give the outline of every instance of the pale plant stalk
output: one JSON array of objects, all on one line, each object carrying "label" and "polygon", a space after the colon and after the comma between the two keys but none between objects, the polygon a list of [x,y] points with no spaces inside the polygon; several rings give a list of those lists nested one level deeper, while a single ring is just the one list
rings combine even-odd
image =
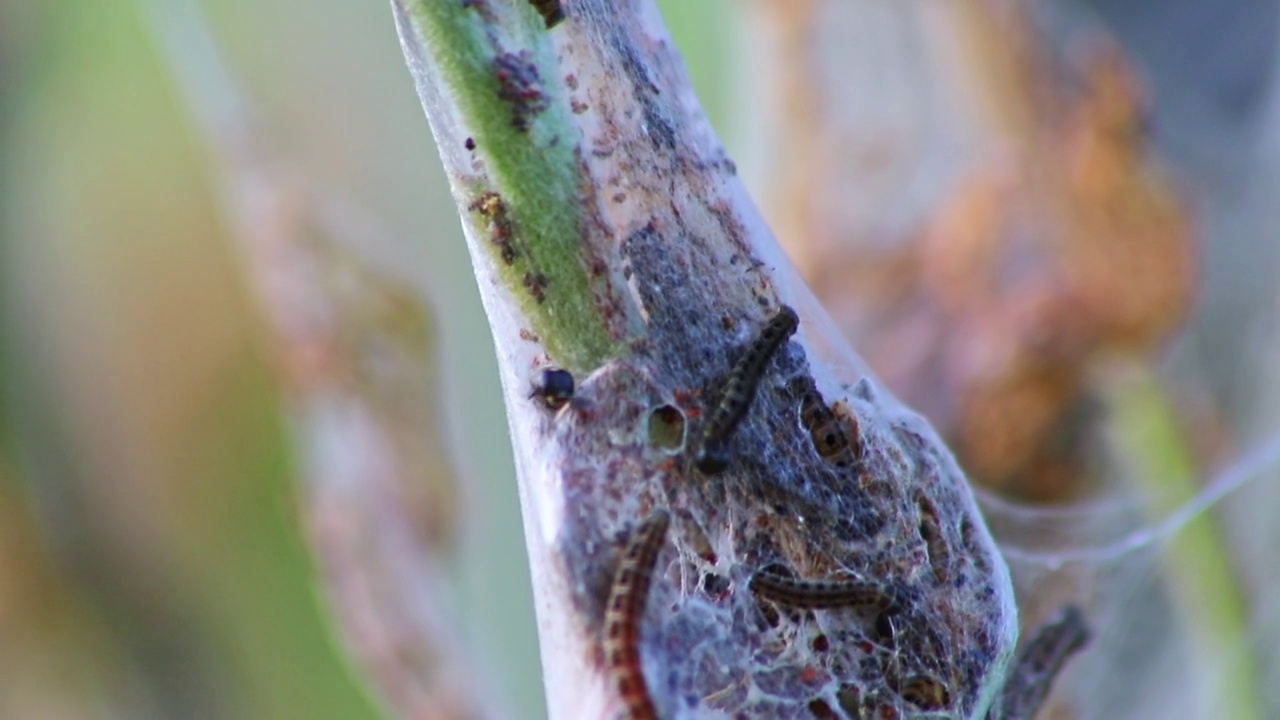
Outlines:
[{"label": "pale plant stalk", "polygon": [[[345,247],[358,246],[375,223],[358,221],[364,214],[312,189],[301,174],[265,141],[250,101],[223,60],[211,32],[193,3],[146,5],[148,19],[215,163],[224,210],[235,232],[240,258],[261,311],[300,466],[301,514],[331,610],[348,647],[387,708],[399,716],[433,720],[511,717],[499,693],[480,691],[496,685],[470,653],[456,627],[457,610],[448,604],[452,509],[439,491],[427,519],[414,514],[413,491],[428,492],[415,483],[445,489],[453,480],[439,438],[423,427],[432,413],[430,379],[406,386],[395,370],[418,376],[429,363],[423,299],[363,266]],[[359,340],[377,335],[385,346],[378,373],[368,373]],[[378,400],[393,393],[404,410],[390,413]]]},{"label": "pale plant stalk", "polygon": [[[984,717],[1001,683],[1017,635],[1016,613],[1009,576],[953,458],[928,426],[879,387],[806,288],[755,210],[694,97],[678,55],[652,3],[591,0],[562,3],[568,20],[549,30],[530,4],[511,0],[392,0],[397,30],[453,189],[497,349],[518,473],[550,714],[554,718],[604,718],[622,713],[616,667],[603,659],[605,604],[624,543],[646,519],[669,513],[671,530],[657,557],[639,628],[640,668],[659,717],[779,716],[823,706],[850,714],[933,704],[950,716]],[[801,329],[768,365],[745,420],[732,439],[729,472],[711,477],[691,466],[699,436],[736,357],[784,302],[798,311]],[[878,618],[821,609],[812,623],[776,615],[747,588],[753,572],[776,564],[802,578],[857,578],[883,584],[900,598]],[[802,397],[815,388],[859,456],[854,470],[818,453],[816,427],[798,412]],[[533,397],[541,368],[566,367],[579,383],[573,401],[557,409]],[[853,678],[852,667],[879,668]]]}]

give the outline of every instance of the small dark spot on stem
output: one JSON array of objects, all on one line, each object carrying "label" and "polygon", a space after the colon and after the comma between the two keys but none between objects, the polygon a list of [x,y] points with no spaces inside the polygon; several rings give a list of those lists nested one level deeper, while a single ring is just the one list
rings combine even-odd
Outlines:
[{"label": "small dark spot on stem", "polygon": [[523,278],[523,285],[532,295],[537,303],[541,304],[546,299],[545,290],[549,282],[547,278],[544,274],[540,273],[526,272]]}]

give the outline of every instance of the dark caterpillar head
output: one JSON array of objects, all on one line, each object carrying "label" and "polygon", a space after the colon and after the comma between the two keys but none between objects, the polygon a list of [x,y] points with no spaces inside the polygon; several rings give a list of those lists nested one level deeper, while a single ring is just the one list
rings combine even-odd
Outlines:
[{"label": "dark caterpillar head", "polygon": [[727,442],[712,438],[704,442],[698,449],[695,456],[695,465],[699,471],[708,475],[712,475],[720,473],[727,469],[731,458]]},{"label": "dark caterpillar head", "polygon": [[761,342],[776,345],[793,334],[798,327],[799,319],[795,311],[789,305],[781,305],[778,312],[769,322],[761,332]]}]

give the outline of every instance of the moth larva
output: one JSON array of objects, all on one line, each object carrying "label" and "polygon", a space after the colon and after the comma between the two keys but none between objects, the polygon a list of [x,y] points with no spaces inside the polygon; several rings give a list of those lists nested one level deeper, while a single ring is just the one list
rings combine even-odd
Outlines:
[{"label": "moth larva", "polygon": [[992,712],[992,717],[998,720],[1030,720],[1036,716],[1048,695],[1053,681],[1069,658],[1089,641],[1089,634],[1082,611],[1075,605],[1067,605],[1059,616],[1038,628],[1015,660],[1004,688],[999,713]]},{"label": "moth larva", "polygon": [[614,577],[605,613],[603,645],[606,671],[624,705],[627,720],[656,720],[657,716],[644,679],[640,651],[640,626],[656,561],[665,541],[670,519],[666,511],[657,511],[635,528],[624,550]]},{"label": "moth larva", "polygon": [[728,376],[723,390],[704,427],[695,458],[695,466],[704,474],[718,474],[727,468],[729,461],[729,440],[749,409],[762,376],[774,354],[798,327],[798,315],[788,306],[782,305],[776,315],[765,325],[760,334],[733,366]]},{"label": "moth larva", "polygon": [[760,570],[754,574],[749,584],[750,589],[759,596],[788,607],[806,609],[852,608],[862,610],[891,613],[899,609],[900,599],[894,586],[853,579],[802,579],[790,577],[766,570]]}]

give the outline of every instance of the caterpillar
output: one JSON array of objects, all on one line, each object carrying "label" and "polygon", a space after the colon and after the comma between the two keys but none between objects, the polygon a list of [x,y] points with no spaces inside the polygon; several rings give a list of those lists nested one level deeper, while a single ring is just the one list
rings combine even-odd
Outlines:
[{"label": "caterpillar", "polygon": [[788,607],[804,609],[819,609],[848,608],[892,614],[900,609],[901,600],[894,586],[853,579],[801,579],[787,576],[768,570],[760,570],[755,573],[749,583],[750,589],[759,596]]},{"label": "caterpillar", "polygon": [[1004,689],[999,714],[993,710],[990,716],[998,720],[1030,720],[1035,717],[1047,697],[1053,681],[1069,658],[1089,641],[1089,632],[1082,612],[1076,605],[1067,605],[1056,618],[1042,625],[1027,642],[1014,664]]},{"label": "caterpillar", "polygon": [[657,714],[643,676],[640,652],[640,623],[644,613],[648,592],[658,556],[665,542],[670,520],[669,513],[657,510],[635,529],[624,550],[612,584],[605,612],[603,645],[606,671],[625,707],[627,720],[657,720]]},{"label": "caterpillar", "polygon": [[704,427],[695,457],[695,465],[702,473],[710,475],[722,472],[728,467],[730,455],[728,446],[730,438],[749,410],[762,376],[772,358],[785,341],[797,330],[799,320],[794,310],[783,304],[776,315],[764,326],[759,335],[732,367],[718,401]]},{"label": "caterpillar", "polygon": [[[810,378],[802,378],[792,386],[800,395],[800,423],[808,430],[814,448],[821,457],[839,468],[848,468],[856,463],[861,452],[860,442],[857,438],[856,421],[849,417],[842,417],[826,404]],[[848,423],[853,423],[853,435],[849,433]]]}]

